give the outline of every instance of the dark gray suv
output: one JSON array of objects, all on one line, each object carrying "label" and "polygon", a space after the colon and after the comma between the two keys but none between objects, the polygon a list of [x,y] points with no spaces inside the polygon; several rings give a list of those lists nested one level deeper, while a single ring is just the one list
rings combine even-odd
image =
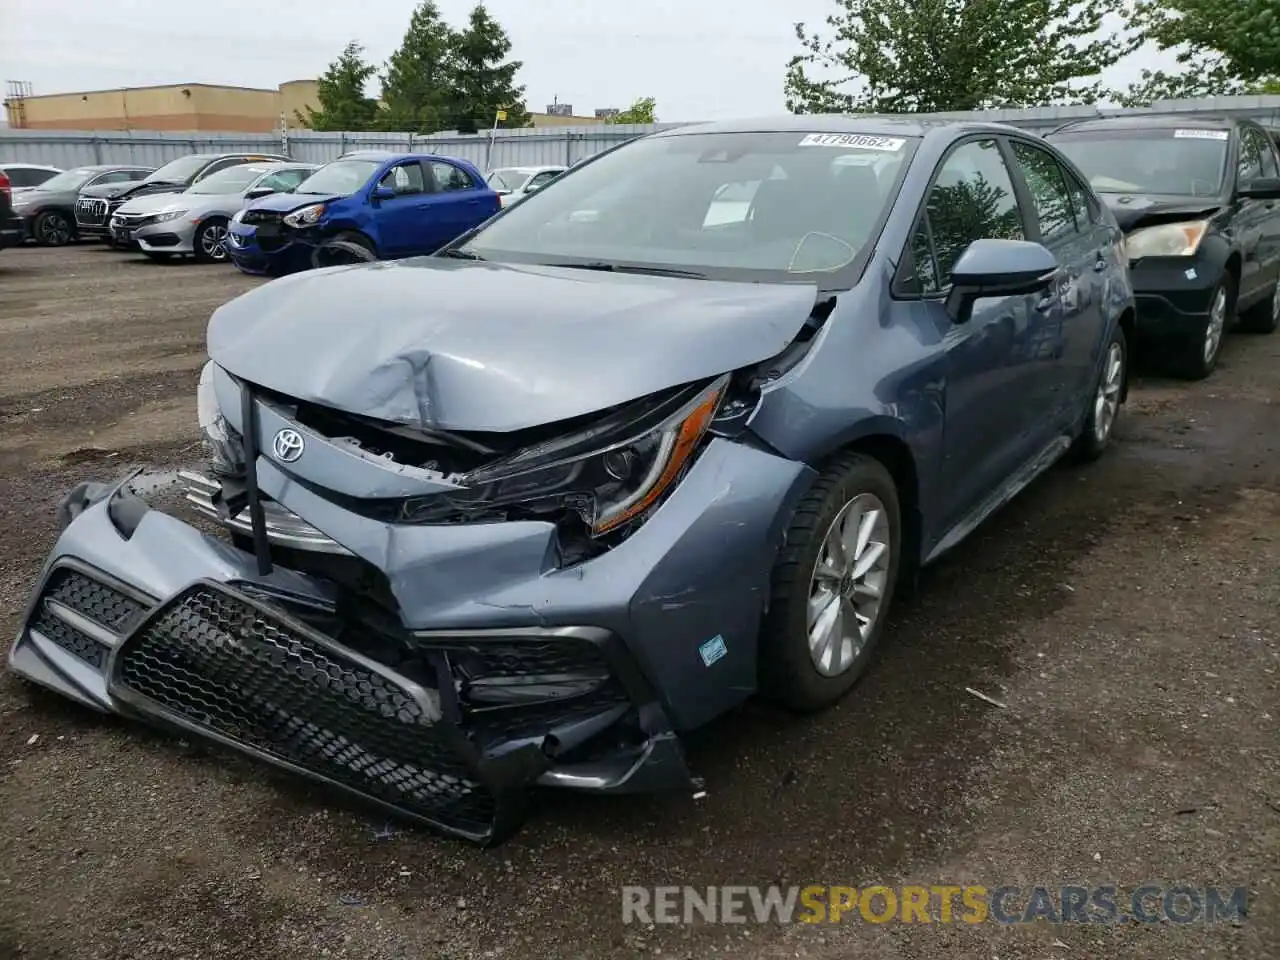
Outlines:
[{"label": "dark gray suv", "polygon": [[88,187],[114,185],[124,186],[142,180],[152,172],[152,168],[133,164],[85,165],[61,172],[37,187],[17,194],[13,198],[14,212],[23,219],[27,236],[42,245],[53,246],[65,245],[78,237],[75,208],[79,192]]}]

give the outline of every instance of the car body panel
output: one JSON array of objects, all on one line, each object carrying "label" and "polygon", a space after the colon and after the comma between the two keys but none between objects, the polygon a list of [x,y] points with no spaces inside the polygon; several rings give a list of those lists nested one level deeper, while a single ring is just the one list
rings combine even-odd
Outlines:
[{"label": "car body panel", "polygon": [[[282,393],[387,421],[460,430],[505,432],[580,416],[668,387],[768,359],[785,349],[813,309],[815,289],[811,284],[762,285],[580,271],[567,268],[503,266],[437,258],[420,258],[368,267],[335,267],[282,279],[225,304],[215,312],[207,330],[209,355],[222,367],[250,382],[271,384]],[[316,344],[295,362],[296,344],[304,337]],[[366,318],[359,326],[348,321],[356,311]],[[396,306],[414,302],[411,312]]]},{"label": "car body panel", "polygon": [[[311,267],[315,249],[341,233],[361,235],[379,258],[390,259],[429,253],[492,216],[501,208],[496,194],[486,186],[478,170],[466,161],[429,154],[397,154],[374,152],[347,155],[338,159],[374,161],[377,168],[356,191],[347,196],[306,194],[278,195],[250,203],[239,220],[231,224],[229,248],[234,264],[249,273],[286,273]],[[376,185],[397,167],[416,166],[429,190],[380,199],[373,196]],[[443,165],[461,171],[473,184],[472,189],[449,191],[440,190],[431,169]],[[290,212],[321,203],[326,208],[320,222],[297,229],[281,222]]]},{"label": "car body panel", "polygon": [[[674,736],[728,711],[757,689],[760,631],[777,557],[799,502],[835,452],[898,450],[908,570],[945,552],[1061,456],[1086,423],[1109,340],[1135,308],[1115,219],[1101,211],[1074,222],[1076,235],[1055,246],[1060,271],[1035,294],[980,298],[969,317],[951,314],[944,292],[902,285],[920,274],[912,244],[939,171],[953,150],[976,139],[992,144],[1009,168],[1026,239],[1041,240],[1041,221],[1010,145],[1042,143],[1010,127],[969,123],[951,127],[901,120],[804,117],[688,129],[699,132],[774,130],[918,137],[919,143],[863,268],[847,287],[822,290],[823,282],[745,282],[439,258],[323,269],[261,286],[219,309],[209,325],[210,366],[200,402],[249,452],[244,476],[210,475],[187,498],[233,531],[230,539],[209,535],[143,503],[123,482],[74,492],[64,502],[65,526],[45,570],[73,560],[99,583],[136,592],[147,615],[96,670],[72,663],[47,616],[72,624],[41,577],[10,659],[16,672],[108,710],[163,719],[120,693],[119,664],[196,585],[213,582],[254,615],[235,621],[297,632],[306,614],[329,616],[356,570],[361,586],[346,613],[352,652],[379,630],[396,638],[399,659],[384,668],[405,683],[422,682],[422,657],[433,657],[440,690],[465,691],[469,723],[481,725],[473,675],[457,665],[480,650],[511,643],[507,672],[578,676],[558,652],[555,668],[525,665],[535,651],[587,636],[626,698],[502,733],[472,760],[476,769],[534,745],[537,762],[507,772],[512,788],[533,782],[601,791],[696,786]],[[380,505],[459,489],[466,477],[353,444],[345,430],[454,430],[453,440],[521,436],[671,388],[733,372],[745,378],[742,398],[719,408],[709,434],[678,480],[623,536],[575,554],[573,531],[554,515],[530,513],[414,523]],[[311,405],[342,422],[327,428],[305,418]],[[231,523],[268,505],[275,520]],[[543,693],[538,707],[558,710],[564,695]],[[290,767],[324,780],[319,765]],[[187,728],[216,738],[210,721]]]}]

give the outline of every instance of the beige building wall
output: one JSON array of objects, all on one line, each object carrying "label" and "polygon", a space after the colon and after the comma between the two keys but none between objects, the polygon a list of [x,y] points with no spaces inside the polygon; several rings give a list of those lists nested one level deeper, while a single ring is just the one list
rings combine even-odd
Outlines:
[{"label": "beige building wall", "polygon": [[268,132],[278,129],[283,109],[291,127],[298,126],[293,110],[305,113],[305,105],[316,106],[316,81],[304,80],[285,83],[278,89],[246,88],[200,84],[187,84],[46,95],[25,98],[20,105],[10,101],[5,104],[9,126],[17,128],[72,130],[185,130],[251,132]]},{"label": "beige building wall", "polygon": [[[278,131],[282,111],[290,128],[301,127],[298,116],[307,117],[307,107],[318,108],[318,82],[312,79],[283,82],[278,89],[248,88],[202,84],[181,84],[33,96],[24,99],[20,108],[13,102],[5,103],[10,127],[63,130],[144,130],[262,132]],[[593,116],[563,116],[531,112],[529,121],[534,128],[595,125],[603,121]]]}]

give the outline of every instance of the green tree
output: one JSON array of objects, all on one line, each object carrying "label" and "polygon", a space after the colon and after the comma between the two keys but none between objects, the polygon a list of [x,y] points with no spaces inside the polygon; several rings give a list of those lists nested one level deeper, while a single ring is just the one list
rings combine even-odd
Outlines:
[{"label": "green tree", "polygon": [[506,119],[499,124],[508,127],[522,127],[528,123],[529,117],[523,100],[525,87],[515,84],[515,77],[523,63],[507,59],[512,45],[504,30],[481,3],[471,10],[467,27],[454,36],[449,60],[450,92],[449,125],[461,132],[472,133],[492,126],[498,111],[506,111]]},{"label": "green tree", "polygon": [[[1103,94],[1097,75],[1136,48],[1136,42],[1122,35],[1102,36],[1104,16],[1124,10],[1124,0],[835,0],[838,10],[826,19],[830,34],[810,32],[802,22],[794,26],[803,50],[788,63],[784,87],[788,109],[795,113],[953,111],[1073,102],[1092,103]],[[825,80],[809,75],[815,69]]]},{"label": "green tree", "polygon": [[377,112],[377,101],[364,95],[366,82],[376,73],[376,68],[363,60],[363,46],[352,40],[318,80],[318,92],[319,110],[306,106],[306,116],[295,110],[297,120],[312,130],[325,131],[362,131],[372,128]]},{"label": "green tree", "polygon": [[658,122],[655,114],[656,100],[652,96],[635,100],[630,107],[607,119],[606,123],[617,124],[652,124]]},{"label": "green tree", "polygon": [[1178,71],[1143,71],[1141,79],[1117,98],[1126,106],[1143,106],[1162,99],[1192,98],[1253,92],[1267,92],[1280,84],[1280,6],[1271,0],[1137,0],[1132,20],[1142,37],[1161,50],[1177,50]]},{"label": "green tree", "polygon": [[423,0],[414,11],[401,45],[389,59],[382,77],[382,98],[384,105],[379,122],[383,129],[427,134],[448,128],[453,92],[451,58],[456,32],[444,21],[434,0]]}]

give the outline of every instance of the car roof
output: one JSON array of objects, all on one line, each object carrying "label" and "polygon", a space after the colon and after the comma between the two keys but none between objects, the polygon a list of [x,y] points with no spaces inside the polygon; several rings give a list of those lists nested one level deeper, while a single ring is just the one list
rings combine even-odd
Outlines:
[{"label": "car roof", "polygon": [[1058,127],[1045,136],[1068,132],[1074,133],[1101,130],[1183,129],[1191,127],[1200,129],[1231,130],[1239,121],[1228,116],[1190,113],[1143,116],[1119,116],[1087,119],[1069,122]]},{"label": "car roof", "polygon": [[494,168],[493,172],[504,171],[512,171],[528,173],[550,170],[561,170],[566,169],[564,165],[556,164],[551,164],[547,165],[513,165]]},{"label": "car roof", "polygon": [[984,131],[1007,133],[1027,131],[1005,124],[981,121],[901,117],[885,115],[854,115],[825,114],[821,115],[787,115],[750,119],[720,121],[679,127],[655,133],[653,137],[664,137],[708,133],[819,133],[922,137],[939,128],[955,128],[957,132]]},{"label": "car roof", "polygon": [[48,171],[63,172],[63,168],[43,164],[15,161],[13,162],[4,162],[0,163],[0,169],[22,168],[29,169],[35,169]]}]

